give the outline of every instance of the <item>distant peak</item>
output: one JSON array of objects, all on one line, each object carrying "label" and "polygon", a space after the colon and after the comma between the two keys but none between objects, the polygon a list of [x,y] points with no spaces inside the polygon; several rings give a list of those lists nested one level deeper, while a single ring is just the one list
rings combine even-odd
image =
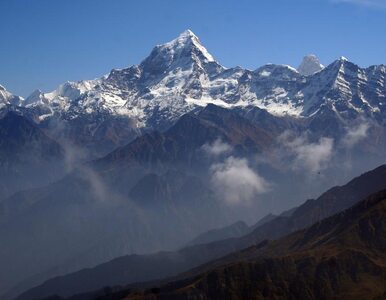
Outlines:
[{"label": "distant peak", "polygon": [[36,89],[25,99],[25,103],[24,104],[26,105],[38,102],[40,100],[44,97],[44,95],[42,91],[38,89]]},{"label": "distant peak", "polygon": [[14,95],[8,91],[7,90],[6,88],[0,85],[0,104],[4,104],[4,103],[8,104],[19,105],[23,98],[18,96]]},{"label": "distant peak", "polygon": [[38,95],[42,94],[42,91],[40,89],[36,89],[30,94],[33,95]]},{"label": "distant peak", "polygon": [[313,54],[309,54],[304,57],[302,62],[298,68],[298,72],[303,75],[306,76],[308,76],[316,73],[317,72],[321,71],[324,67],[320,62],[319,58],[315,55]]},{"label": "distant peak", "polygon": [[333,62],[333,66],[334,65],[340,68],[341,68],[347,64],[347,63],[351,63],[348,58],[347,58],[343,56],[341,56],[341,57]]}]

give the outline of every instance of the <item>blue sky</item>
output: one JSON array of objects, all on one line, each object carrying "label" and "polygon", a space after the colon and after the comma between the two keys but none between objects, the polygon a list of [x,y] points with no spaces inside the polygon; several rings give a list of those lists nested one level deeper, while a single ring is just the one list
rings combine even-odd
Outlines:
[{"label": "blue sky", "polygon": [[386,63],[386,0],[196,0],[0,0],[0,83],[15,94],[26,96],[36,88],[48,92],[64,81],[96,78],[107,73],[113,68],[120,68],[138,63],[149,54],[154,45],[169,41],[188,28],[195,32],[212,55],[222,64],[229,67],[238,65],[252,69],[267,63],[277,63],[297,66],[305,54],[316,53],[325,65],[343,55],[362,66]]}]

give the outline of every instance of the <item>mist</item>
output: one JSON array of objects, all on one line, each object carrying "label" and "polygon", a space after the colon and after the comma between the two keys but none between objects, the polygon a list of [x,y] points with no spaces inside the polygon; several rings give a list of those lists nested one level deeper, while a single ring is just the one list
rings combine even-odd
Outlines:
[{"label": "mist", "polygon": [[[174,250],[183,247],[198,235],[211,229],[229,225],[240,220],[252,225],[265,215],[271,213],[278,214],[318,195],[330,187],[342,183],[363,171],[382,162],[381,158],[374,158],[373,162],[365,161],[356,155],[358,148],[371,134],[373,127],[367,121],[358,121],[352,126],[347,126],[341,140],[328,136],[316,136],[309,132],[298,133],[288,130],[278,135],[269,151],[258,153],[242,151],[223,138],[215,137],[194,149],[189,149],[193,161],[165,162],[156,159],[154,164],[142,163],[129,151],[132,160],[121,162],[117,153],[90,161],[90,150],[62,137],[63,158],[61,164],[64,175],[32,190],[20,191],[2,202],[6,212],[1,221],[0,238],[7,246],[2,248],[0,280],[0,290],[8,296],[16,294],[49,278],[95,265],[122,255],[148,253],[164,250]],[[29,249],[28,254],[23,253],[23,249]],[[59,131],[54,136],[61,136]]]},{"label": "mist", "polygon": [[284,148],[283,153],[293,157],[291,168],[294,170],[306,171],[308,173],[314,174],[322,170],[327,168],[330,161],[333,155],[334,145],[334,141],[332,138],[322,137],[318,140],[314,142],[310,141],[307,134],[303,134],[300,136],[293,136],[288,130],[278,137],[279,142]]}]

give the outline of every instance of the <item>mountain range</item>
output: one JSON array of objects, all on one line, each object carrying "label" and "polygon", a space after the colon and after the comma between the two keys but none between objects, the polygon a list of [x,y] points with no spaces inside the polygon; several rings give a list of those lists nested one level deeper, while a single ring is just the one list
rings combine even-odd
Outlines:
[{"label": "mountain range", "polygon": [[[343,57],[324,67],[315,55],[307,55],[297,69],[287,65],[267,64],[252,71],[241,67],[225,68],[211,55],[192,31],[187,30],[170,42],[155,47],[140,64],[115,70],[98,79],[64,83],[50,93],[37,90],[25,99],[0,88],[0,239],[3,245],[0,250],[0,295],[7,300],[27,291],[21,299],[58,293],[64,297],[98,288],[104,285],[118,285],[176,275],[200,264],[263,241],[267,238],[280,238],[348,208],[372,193],[384,188],[384,166],[347,184],[322,193],[329,187],[341,185],[358,174],[386,163],[386,108],[385,65],[380,65],[363,68]],[[105,282],[105,268],[112,271],[111,281]],[[125,272],[132,267],[141,267],[142,272]],[[90,283],[85,279],[85,274],[92,274]],[[302,201],[321,195],[317,200]]]},{"label": "mountain range", "polygon": [[[94,268],[85,269],[68,275],[55,278],[47,281],[43,284],[28,291],[17,298],[18,300],[31,299],[41,299],[54,295],[66,297],[91,291],[106,286],[114,286],[147,281],[154,281],[173,276],[236,251],[250,247],[260,249],[259,245],[265,245],[267,240],[277,239],[307,227],[315,223],[315,227],[323,220],[352,206],[357,204],[360,200],[386,188],[386,183],[384,179],[386,174],[386,166],[382,166],[374,170],[361,175],[343,186],[333,188],[325,192],[317,200],[309,200],[292,211],[290,215],[284,214],[259,223],[243,236],[234,238],[226,238],[221,240],[185,247],[176,252],[161,252],[149,255],[131,255],[117,258],[109,262],[99,265]],[[246,253],[246,249],[240,253]],[[270,250],[265,253],[271,254]],[[349,220],[350,216],[345,218]]]},{"label": "mountain range", "polygon": [[369,118],[383,127],[383,118],[385,114],[385,83],[386,67],[381,65],[362,68],[342,57],[326,67],[322,66],[314,55],[306,56],[298,71],[290,66],[269,64],[252,71],[238,67],[228,68],[221,66],[201,43],[198,37],[188,29],[175,39],[165,44],[156,46],[140,64],[122,69],[116,69],[99,79],[74,82],[66,82],[50,93],[44,93],[37,90],[24,100],[19,97],[13,96],[2,88],[0,101],[5,105],[17,105],[27,108],[29,117],[42,127],[55,133],[56,139],[68,139],[74,143],[85,146],[96,155],[106,154],[117,146],[123,145],[148,129],[163,131],[184,114],[209,103],[228,108],[248,109],[250,106],[260,108],[275,116],[282,117],[287,116],[316,123],[314,129],[322,134],[338,135],[330,128],[321,128],[323,123],[331,119],[339,125],[338,132],[359,118]]},{"label": "mountain range", "polygon": [[107,291],[107,296],[100,299],[132,299],[296,299],[382,299],[386,296],[385,279],[385,226],[386,192],[382,191],[369,197],[353,207],[303,230],[275,241],[270,241],[250,247],[184,274],[176,281],[149,289],[143,292],[133,289],[112,293]]}]

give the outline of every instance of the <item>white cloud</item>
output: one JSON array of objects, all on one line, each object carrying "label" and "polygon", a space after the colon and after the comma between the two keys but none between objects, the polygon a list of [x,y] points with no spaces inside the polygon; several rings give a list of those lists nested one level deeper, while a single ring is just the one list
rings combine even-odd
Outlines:
[{"label": "white cloud", "polygon": [[224,162],[215,164],[211,167],[212,177],[212,183],[219,196],[228,204],[248,204],[256,195],[267,192],[269,189],[269,185],[266,180],[257,174],[249,165],[247,159],[237,158],[232,156],[227,158]]},{"label": "white cloud", "polygon": [[347,128],[347,132],[342,141],[343,141],[343,145],[348,148],[352,147],[367,136],[367,132],[370,127],[371,126],[367,123],[362,123],[357,126],[353,128]]},{"label": "white cloud", "polygon": [[202,146],[202,149],[208,154],[215,156],[220,156],[218,155],[229,153],[232,149],[232,147],[219,139],[217,139],[211,144],[206,144]]},{"label": "white cloud", "polygon": [[332,157],[333,151],[333,139],[324,137],[320,138],[317,142],[309,142],[307,136],[303,135],[299,137],[291,138],[290,133],[286,132],[280,138],[279,136],[279,141],[282,143],[289,153],[289,154],[294,156],[292,168],[296,170],[305,170],[314,173],[326,168],[328,164]]}]

